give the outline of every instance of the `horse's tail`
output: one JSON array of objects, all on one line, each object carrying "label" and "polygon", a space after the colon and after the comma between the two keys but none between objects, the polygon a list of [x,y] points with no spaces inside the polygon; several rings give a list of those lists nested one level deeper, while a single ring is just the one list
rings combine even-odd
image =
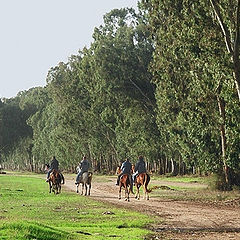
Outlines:
[{"label": "horse's tail", "polygon": [[88,172],[88,176],[87,181],[88,184],[91,184],[92,178],[93,173],[92,172]]},{"label": "horse's tail", "polygon": [[92,174],[92,172],[88,172],[88,178],[91,179],[92,179],[93,172]]},{"label": "horse's tail", "polygon": [[147,188],[148,184],[150,180],[150,176],[146,173],[144,179],[144,186],[145,188],[147,193],[149,193],[153,190]]},{"label": "horse's tail", "polygon": [[62,173],[60,173],[62,182],[62,184],[65,184],[65,179]]}]

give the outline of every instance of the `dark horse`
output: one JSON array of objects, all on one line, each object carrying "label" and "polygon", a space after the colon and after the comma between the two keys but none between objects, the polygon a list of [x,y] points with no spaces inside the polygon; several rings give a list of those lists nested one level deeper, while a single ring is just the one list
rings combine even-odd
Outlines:
[{"label": "dark horse", "polygon": [[[53,169],[51,173],[50,174],[48,184],[49,182],[49,193],[54,192],[56,194],[62,193],[61,192],[61,182],[63,185],[65,180],[63,174],[58,171],[54,169]],[[47,163],[45,166],[45,170],[47,170],[48,171],[50,166]]]},{"label": "dark horse", "polygon": [[[121,192],[122,186],[125,190],[125,201],[130,201],[129,197],[130,191],[130,181],[131,175],[127,174],[123,174],[120,178],[119,185],[119,199],[121,199]],[[118,167],[116,173],[119,174],[121,173],[121,171],[120,167]]]},{"label": "dark horse", "polygon": [[49,181],[49,186],[50,190],[49,192],[50,194],[52,190],[55,194],[57,194],[61,193],[61,184],[62,178],[59,172],[54,169],[50,174]]},{"label": "dark horse", "polygon": [[77,194],[79,191],[78,189],[80,184],[82,184],[82,188],[81,195],[83,195],[83,190],[85,186],[85,197],[87,194],[90,195],[91,184],[92,178],[92,174],[93,176],[92,172],[84,172],[81,177],[79,183],[77,185]]},{"label": "dark horse", "polygon": [[135,198],[139,200],[140,199],[140,195],[139,190],[142,185],[143,187],[144,195],[144,199],[150,200],[149,199],[149,195],[147,194],[151,192],[147,187],[150,181],[150,177],[149,174],[145,173],[140,173],[136,178],[135,185],[137,190],[136,193]]}]

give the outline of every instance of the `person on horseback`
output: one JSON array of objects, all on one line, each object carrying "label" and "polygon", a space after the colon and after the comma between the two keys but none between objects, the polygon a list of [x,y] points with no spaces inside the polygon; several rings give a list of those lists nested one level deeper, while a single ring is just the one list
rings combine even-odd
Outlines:
[{"label": "person on horseback", "polygon": [[143,156],[139,156],[139,157],[134,169],[135,173],[132,176],[133,180],[133,184],[135,184],[136,177],[140,174],[142,173],[146,173],[147,172],[146,168],[146,164],[144,160]]},{"label": "person on horseback", "polygon": [[77,168],[78,173],[77,175],[75,184],[77,185],[79,182],[81,177],[84,172],[88,172],[89,168],[90,168],[90,164],[86,157],[87,156],[84,156],[82,161],[80,163],[78,167]]},{"label": "person on horseback", "polygon": [[64,185],[64,178],[62,174],[62,173],[59,172],[59,163],[55,156],[54,155],[51,161],[50,166],[47,173],[47,178],[46,182],[49,182],[49,178],[52,171],[54,170],[58,171],[61,177],[61,181],[62,181]]},{"label": "person on horseback", "polygon": [[48,170],[47,174],[47,178],[46,182],[50,181],[49,180],[50,174],[54,169],[57,171],[58,171],[59,165],[59,163],[55,156],[53,156],[53,157],[50,164],[50,168]]},{"label": "person on horseback", "polygon": [[130,186],[130,190],[133,194],[133,184],[131,175],[132,165],[127,157],[126,160],[122,163],[121,168],[121,172],[118,176],[116,185],[119,185],[120,179],[123,174],[128,174],[129,176]]}]

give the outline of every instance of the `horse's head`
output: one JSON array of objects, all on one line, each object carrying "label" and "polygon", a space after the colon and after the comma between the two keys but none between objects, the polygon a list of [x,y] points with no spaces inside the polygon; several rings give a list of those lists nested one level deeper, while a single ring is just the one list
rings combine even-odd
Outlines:
[{"label": "horse's head", "polygon": [[48,171],[50,167],[50,165],[49,164],[45,164],[44,167],[44,171]]},{"label": "horse's head", "polygon": [[131,170],[133,174],[135,172],[135,168],[133,163],[132,165],[132,166]]},{"label": "horse's head", "polygon": [[122,171],[121,172],[121,167],[119,165],[116,170],[116,174],[120,174]]}]

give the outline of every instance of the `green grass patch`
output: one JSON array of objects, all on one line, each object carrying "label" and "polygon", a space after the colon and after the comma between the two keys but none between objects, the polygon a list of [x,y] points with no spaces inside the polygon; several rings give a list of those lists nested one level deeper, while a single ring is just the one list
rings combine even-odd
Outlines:
[{"label": "green grass patch", "polygon": [[186,176],[188,175],[180,176],[168,176],[170,177],[164,176],[160,176],[154,175],[150,177],[152,178],[150,179],[154,180],[165,181],[175,182],[190,183],[200,183],[207,184],[211,181],[211,177],[207,177],[193,176]]},{"label": "green grass patch", "polygon": [[0,239],[59,239],[63,240],[68,239],[130,239],[141,239],[150,232],[143,227],[153,221],[149,217],[139,213],[124,209],[114,207],[110,205],[95,201],[87,197],[77,195],[76,193],[67,192],[63,191],[60,195],[48,194],[48,185],[37,175],[24,175],[20,176],[6,175],[0,177]]}]

